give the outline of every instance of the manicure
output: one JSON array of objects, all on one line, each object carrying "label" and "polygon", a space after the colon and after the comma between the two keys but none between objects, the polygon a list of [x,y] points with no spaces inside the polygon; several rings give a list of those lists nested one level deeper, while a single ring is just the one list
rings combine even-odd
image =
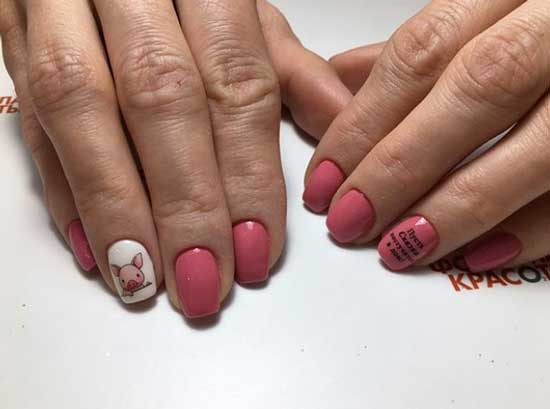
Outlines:
[{"label": "manicure", "polygon": [[220,273],[215,259],[211,252],[205,249],[196,248],[184,252],[177,258],[175,268],[176,282],[178,294],[183,311],[186,316],[190,318],[197,318],[218,313],[220,306],[219,298],[220,288]]},{"label": "manicure", "polygon": [[472,272],[482,272],[500,267],[515,259],[522,251],[523,247],[521,242],[514,234],[503,232],[495,232],[466,248],[464,255],[466,263]]},{"label": "manicure", "polygon": [[312,172],[307,183],[307,185],[303,195],[303,200],[307,207],[316,212],[321,212],[327,209],[334,195],[345,179],[345,175],[335,163],[329,160],[325,160],[319,164],[317,168]]},{"label": "manicure", "polygon": [[405,269],[426,256],[436,247],[439,242],[438,234],[432,225],[424,217],[416,216],[407,219],[393,227],[389,232],[385,234],[378,246],[379,253],[383,261],[391,270],[398,271]]},{"label": "manicure", "polygon": [[69,224],[68,231],[69,240],[74,254],[81,268],[87,272],[91,271],[96,266],[96,262],[89,245],[87,238],[80,220],[75,220]]},{"label": "manicure", "polygon": [[143,245],[138,242],[131,240],[122,240],[113,244],[108,250],[108,260],[115,287],[120,297],[124,303],[129,304],[136,303],[145,300],[154,296],[157,290],[155,274],[153,264],[148,252]]},{"label": "manicure", "polygon": [[358,238],[367,233],[373,226],[375,219],[375,212],[370,202],[365,195],[357,190],[352,190],[347,193],[334,204],[329,212],[327,220],[327,226],[332,236],[340,243],[348,243]]},{"label": "manicure", "polygon": [[235,271],[237,281],[241,283],[258,283],[267,280],[269,275],[269,258],[270,242],[268,233],[262,224],[251,221],[247,221],[237,224],[233,229],[234,248],[235,258]]}]

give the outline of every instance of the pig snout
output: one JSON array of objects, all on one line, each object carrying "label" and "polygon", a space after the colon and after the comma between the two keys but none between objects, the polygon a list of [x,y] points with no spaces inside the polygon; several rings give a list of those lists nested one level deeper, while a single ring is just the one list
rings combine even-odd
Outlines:
[{"label": "pig snout", "polygon": [[133,280],[131,280],[126,283],[126,290],[132,291],[132,290],[136,289],[141,286],[140,282]]}]

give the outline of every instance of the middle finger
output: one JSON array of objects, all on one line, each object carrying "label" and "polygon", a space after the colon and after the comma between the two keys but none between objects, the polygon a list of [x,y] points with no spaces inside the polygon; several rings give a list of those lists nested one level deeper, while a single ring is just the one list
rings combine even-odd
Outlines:
[{"label": "middle finger", "polygon": [[151,197],[154,217],[159,236],[168,292],[173,303],[182,308],[187,317],[198,317],[218,312],[220,302],[229,292],[233,278],[233,257],[230,221],[218,172],[212,139],[208,107],[201,79],[180,27],[172,0],[95,0],[104,31],[107,47],[111,60],[120,104],[143,166]]}]

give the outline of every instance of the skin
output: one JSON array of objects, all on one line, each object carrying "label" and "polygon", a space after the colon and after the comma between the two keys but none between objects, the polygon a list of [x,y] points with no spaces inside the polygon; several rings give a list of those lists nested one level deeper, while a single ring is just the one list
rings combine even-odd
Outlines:
[{"label": "skin", "polygon": [[[285,241],[286,201],[279,152],[280,103],[284,102],[301,128],[318,138],[352,97],[329,64],[302,46],[279,11],[262,0],[207,1],[131,0],[5,0],[0,3],[0,30],[6,66],[14,82],[20,102],[24,140],[43,180],[45,202],[61,234],[69,241],[67,228],[73,220],[81,219],[91,250],[104,280],[115,291],[106,251],[115,240],[130,239],[144,244],[150,255],[160,284],[165,278],[168,295],[176,308],[181,308],[175,285],[174,261],[180,252],[192,247],[208,248],[214,254],[222,276],[220,300],[224,300],[232,286],[234,274],[232,226],[243,219],[262,222],[270,236],[270,267],[279,259]],[[137,161],[144,167],[141,176]]]},{"label": "skin", "polygon": [[[329,215],[341,197],[354,188],[368,197],[376,214],[374,225],[350,244],[361,244],[371,241],[397,222],[413,215],[423,215],[435,229],[439,238],[438,246],[415,264],[426,265],[482,237],[501,231],[513,234],[522,243],[522,252],[506,266],[521,264],[542,257],[548,253],[550,208],[548,175],[550,160],[548,155],[550,66],[549,39],[547,34],[550,30],[550,5],[545,0],[508,0],[496,2],[468,0],[435,0],[401,27],[387,43],[357,49],[334,57],[331,62],[356,96],[330,126],[314,154],[305,177],[306,185],[313,170],[326,158],[335,162],[347,177],[332,199]],[[465,157],[516,123],[506,137],[482,155],[455,170]]]}]

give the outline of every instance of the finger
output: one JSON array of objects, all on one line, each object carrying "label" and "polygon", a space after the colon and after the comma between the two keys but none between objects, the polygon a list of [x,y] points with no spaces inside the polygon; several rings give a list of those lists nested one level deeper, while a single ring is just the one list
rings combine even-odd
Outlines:
[{"label": "finger", "polygon": [[323,59],[314,53],[304,48],[293,32],[286,19],[279,10],[264,0],[258,2],[258,10],[263,32],[274,68],[279,78],[281,89],[282,100],[289,109],[296,123],[306,132],[317,139],[320,139],[334,119],[350,101],[352,96],[341,81],[333,68]]},{"label": "finger", "polygon": [[521,265],[547,256],[550,251],[548,244],[550,240],[550,200],[550,194],[547,193],[518,211],[480,238],[469,244],[464,250],[464,256],[466,264],[472,272],[481,272],[501,268]]},{"label": "finger", "polygon": [[[376,64],[363,88],[339,117],[333,122],[316,151],[306,173],[305,203],[314,211],[321,211],[327,208],[344,175],[349,175],[370,150],[389,133],[422,101],[459,50],[476,35],[489,27],[520,5],[525,0],[507,0],[498,2],[435,0],[394,34]],[[331,164],[329,173],[326,162]],[[321,169],[314,173],[322,163]]]},{"label": "finger", "polygon": [[547,177],[550,166],[545,147],[550,126],[547,115],[550,110],[550,96],[546,96],[521,122],[510,134],[482,156],[455,172],[407,213],[418,216],[407,218],[385,234],[379,245],[379,251],[382,258],[389,267],[396,270],[404,269],[413,263],[428,264],[461,247],[465,244],[486,233],[513,214],[550,190],[550,184]]},{"label": "finger", "polygon": [[383,42],[353,49],[337,55],[333,56],[329,61],[331,65],[336,71],[342,81],[351,92],[355,94],[362,88],[369,76],[376,62],[382,53],[387,43]]},{"label": "finger", "polygon": [[286,221],[286,198],[279,152],[279,131],[281,104],[278,81],[271,64],[261,29],[255,2],[247,0],[238,0],[210,2],[203,0],[176,1],[185,36],[188,41],[204,83],[209,106],[217,158],[233,228],[236,279],[242,283],[255,283],[267,280],[269,268],[279,259],[284,244]]},{"label": "finger", "polygon": [[[162,271],[155,230],[147,198],[127,144],[121,124],[111,79],[93,16],[87,1],[29,0],[27,4],[29,57],[29,83],[34,111],[51,140],[60,159],[96,261],[106,282],[118,292],[123,302],[132,303],[141,301],[154,295]],[[143,257],[139,267],[133,266],[132,261],[139,253]]]},{"label": "finger", "polygon": [[[378,144],[357,167],[335,196],[335,203],[331,207],[327,221],[329,228],[337,240],[365,242],[374,238],[390,223],[431,189],[434,185],[473,151],[511,126],[525,114],[546,92],[550,86],[550,54],[544,49],[550,45],[546,33],[550,26],[550,21],[535,21],[527,28],[522,23],[529,14],[545,11],[546,6],[528,2],[490,29],[473,40],[458,54],[429,95],[401,124]],[[351,189],[356,200],[352,202],[346,196]],[[362,213],[349,213],[353,208],[362,209]]]},{"label": "finger", "polygon": [[230,222],[215,156],[207,102],[200,76],[180,27],[174,7],[171,0],[122,0],[114,3],[109,0],[96,0],[96,6],[104,31],[122,111],[141,160],[150,192],[154,216],[160,240],[168,292],[173,303],[191,318],[214,314],[219,310],[221,300],[229,293],[233,280],[233,254]]},{"label": "finger", "polygon": [[23,15],[17,3],[8,1],[4,2],[0,14],[2,20],[0,24],[2,35],[3,57],[15,87],[19,102],[21,124],[24,142],[32,157],[42,181],[43,195],[46,206],[52,218],[60,233],[71,247],[78,263],[86,271],[90,271],[97,265],[90,249],[88,241],[79,218],[71,191],[53,147],[34,114],[30,101],[26,70],[27,60],[25,33],[26,29]]},{"label": "finger", "polygon": [[550,271],[548,267],[548,240],[550,231],[547,227],[549,222],[550,207],[549,203],[550,195],[545,194],[520,210],[478,240],[476,240],[464,249],[464,255],[466,263],[470,271],[477,272],[518,266],[533,262],[535,266],[543,269],[545,275],[550,279]]}]

